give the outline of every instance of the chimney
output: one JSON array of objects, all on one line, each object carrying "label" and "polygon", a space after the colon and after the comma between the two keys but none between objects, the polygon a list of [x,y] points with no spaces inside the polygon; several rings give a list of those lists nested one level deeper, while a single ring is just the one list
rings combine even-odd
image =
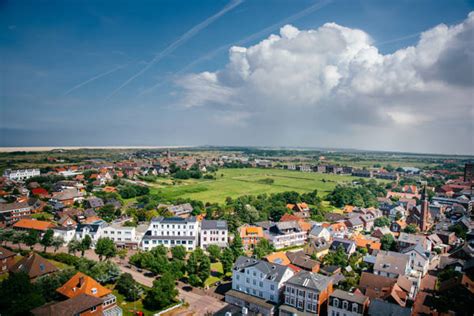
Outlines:
[{"label": "chimney", "polygon": [[84,277],[81,276],[79,279],[77,286],[77,288],[81,288],[84,283],[85,279],[84,281]]}]

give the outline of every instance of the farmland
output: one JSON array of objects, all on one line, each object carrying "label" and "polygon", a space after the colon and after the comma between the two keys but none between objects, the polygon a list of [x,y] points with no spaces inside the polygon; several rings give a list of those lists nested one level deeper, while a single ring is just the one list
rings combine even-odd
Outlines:
[{"label": "farmland", "polygon": [[221,169],[216,174],[216,180],[185,180],[173,185],[161,183],[153,184],[152,193],[158,193],[167,198],[175,198],[179,197],[200,200],[204,202],[212,202],[223,203],[228,196],[233,198],[244,195],[249,195],[268,194],[287,191],[307,192],[315,190],[323,197],[329,193],[337,184],[348,183],[357,178],[352,176],[344,175],[309,173],[276,169],[264,169],[248,168],[246,169]]}]

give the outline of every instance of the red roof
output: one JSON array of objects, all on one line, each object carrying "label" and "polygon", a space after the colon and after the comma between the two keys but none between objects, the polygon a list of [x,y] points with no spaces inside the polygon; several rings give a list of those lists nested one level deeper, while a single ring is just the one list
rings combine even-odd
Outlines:
[{"label": "red roof", "polygon": [[47,190],[43,188],[34,188],[36,189],[32,189],[32,193],[33,195],[44,196],[48,196],[49,194]]},{"label": "red roof", "polygon": [[13,226],[15,228],[31,229],[36,230],[45,231],[50,228],[54,228],[54,224],[50,222],[43,221],[31,219],[28,219],[24,218],[15,223]]}]

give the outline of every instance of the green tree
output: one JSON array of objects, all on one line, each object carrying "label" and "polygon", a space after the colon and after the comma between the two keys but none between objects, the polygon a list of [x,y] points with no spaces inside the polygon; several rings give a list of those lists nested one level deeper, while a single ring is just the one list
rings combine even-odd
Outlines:
[{"label": "green tree", "polygon": [[382,249],[385,250],[393,250],[395,247],[395,240],[392,234],[384,234],[380,240],[382,245]]},{"label": "green tree", "polygon": [[64,244],[64,240],[63,238],[58,236],[59,237],[53,237],[51,245],[54,249],[55,254],[59,248],[60,247]]},{"label": "green tree", "polygon": [[230,246],[231,249],[235,258],[237,258],[242,255],[244,254],[242,240],[239,234],[235,234],[234,240]]},{"label": "green tree", "polygon": [[71,254],[75,255],[76,252],[81,250],[82,245],[80,241],[73,239],[75,240],[71,240],[68,244],[68,253]]},{"label": "green tree", "polygon": [[91,235],[86,235],[82,240],[80,243],[80,247],[79,249],[81,252],[81,256],[83,257],[85,253],[85,251],[90,249],[92,245],[92,240],[90,236]]},{"label": "green tree", "polygon": [[345,268],[348,264],[348,259],[344,249],[342,245],[341,245],[335,250],[337,251],[332,251],[325,255],[323,259],[323,263],[326,265],[336,265],[342,267],[340,268]]},{"label": "green tree", "polygon": [[254,256],[255,256],[259,259],[261,259],[276,250],[274,248],[267,239],[263,238],[256,244],[256,245],[253,251]]},{"label": "green tree", "polygon": [[213,262],[217,262],[220,258],[221,254],[221,248],[218,246],[213,244],[208,246],[207,251],[209,253],[211,261]]},{"label": "green tree", "polygon": [[107,237],[102,237],[98,239],[95,249],[95,253],[98,255],[100,260],[102,261],[105,256],[105,260],[106,260],[113,257],[117,255],[117,250],[113,240]]},{"label": "green tree", "polygon": [[44,304],[44,300],[39,289],[35,284],[31,283],[27,274],[23,273],[12,273],[5,280],[0,283],[0,310],[3,315],[29,315],[31,309],[35,308]]},{"label": "green tree", "polygon": [[403,231],[406,233],[410,233],[411,234],[416,233],[418,230],[418,226],[414,224],[410,224],[406,226]]},{"label": "green tree", "polygon": [[184,260],[186,257],[186,249],[184,246],[180,245],[179,245],[172,248],[171,247],[171,251],[173,259],[182,260]]},{"label": "green tree", "polygon": [[188,280],[189,284],[195,287],[198,287],[202,285],[203,283],[204,282],[200,279],[198,275],[194,274],[190,275]]},{"label": "green tree", "polygon": [[199,265],[198,275],[200,279],[204,282],[210,275],[211,263],[209,257],[205,256],[203,256]]},{"label": "green tree", "polygon": [[225,248],[222,254],[221,259],[222,264],[224,273],[228,273],[228,272],[232,271],[234,260],[234,255],[233,251],[229,248]]},{"label": "green tree", "polygon": [[110,261],[105,261],[99,262],[94,263],[87,273],[93,278],[99,282],[103,284],[114,282],[118,278],[120,274],[120,270],[118,266],[114,263]]},{"label": "green tree", "polygon": [[33,249],[34,245],[38,243],[40,240],[38,231],[34,230],[29,230],[27,234],[24,238],[24,241],[26,245],[30,247],[31,251]]},{"label": "green tree", "polygon": [[144,306],[149,309],[153,310],[157,310],[162,309],[170,305],[175,301],[175,297],[179,294],[175,286],[175,281],[172,274],[168,272],[163,274],[160,279],[154,281],[152,289],[149,290],[146,296],[143,301]]},{"label": "green tree", "polygon": [[135,301],[139,299],[141,295],[142,291],[141,287],[139,285],[134,279],[132,275],[128,273],[122,273],[117,281],[115,288],[120,294],[124,295],[124,296],[127,301]]},{"label": "green tree", "polygon": [[374,222],[374,226],[377,227],[386,227],[390,226],[390,219],[388,217],[384,216],[378,218],[376,218]]},{"label": "green tree", "polygon": [[40,241],[40,243],[44,248],[44,252],[46,252],[47,247],[51,246],[53,241],[54,233],[52,229],[48,229],[44,234]]}]

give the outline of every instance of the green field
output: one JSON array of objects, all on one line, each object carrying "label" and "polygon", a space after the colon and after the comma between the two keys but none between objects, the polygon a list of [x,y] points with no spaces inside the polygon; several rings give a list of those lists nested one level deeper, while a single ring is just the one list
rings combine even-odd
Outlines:
[{"label": "green field", "polygon": [[[221,169],[216,174],[217,180],[186,180],[179,184],[175,185],[165,185],[153,184],[152,193],[159,193],[165,197],[170,198],[175,198],[179,197],[200,200],[204,202],[214,202],[223,203],[228,196],[234,198],[244,195],[256,195],[266,193],[275,193],[287,191],[308,192],[317,189],[319,194],[323,197],[329,193],[337,184],[348,183],[357,178],[352,176],[331,174],[309,173],[276,169],[264,169],[248,168],[246,169]],[[274,183],[261,183],[265,179],[272,179]]]}]

